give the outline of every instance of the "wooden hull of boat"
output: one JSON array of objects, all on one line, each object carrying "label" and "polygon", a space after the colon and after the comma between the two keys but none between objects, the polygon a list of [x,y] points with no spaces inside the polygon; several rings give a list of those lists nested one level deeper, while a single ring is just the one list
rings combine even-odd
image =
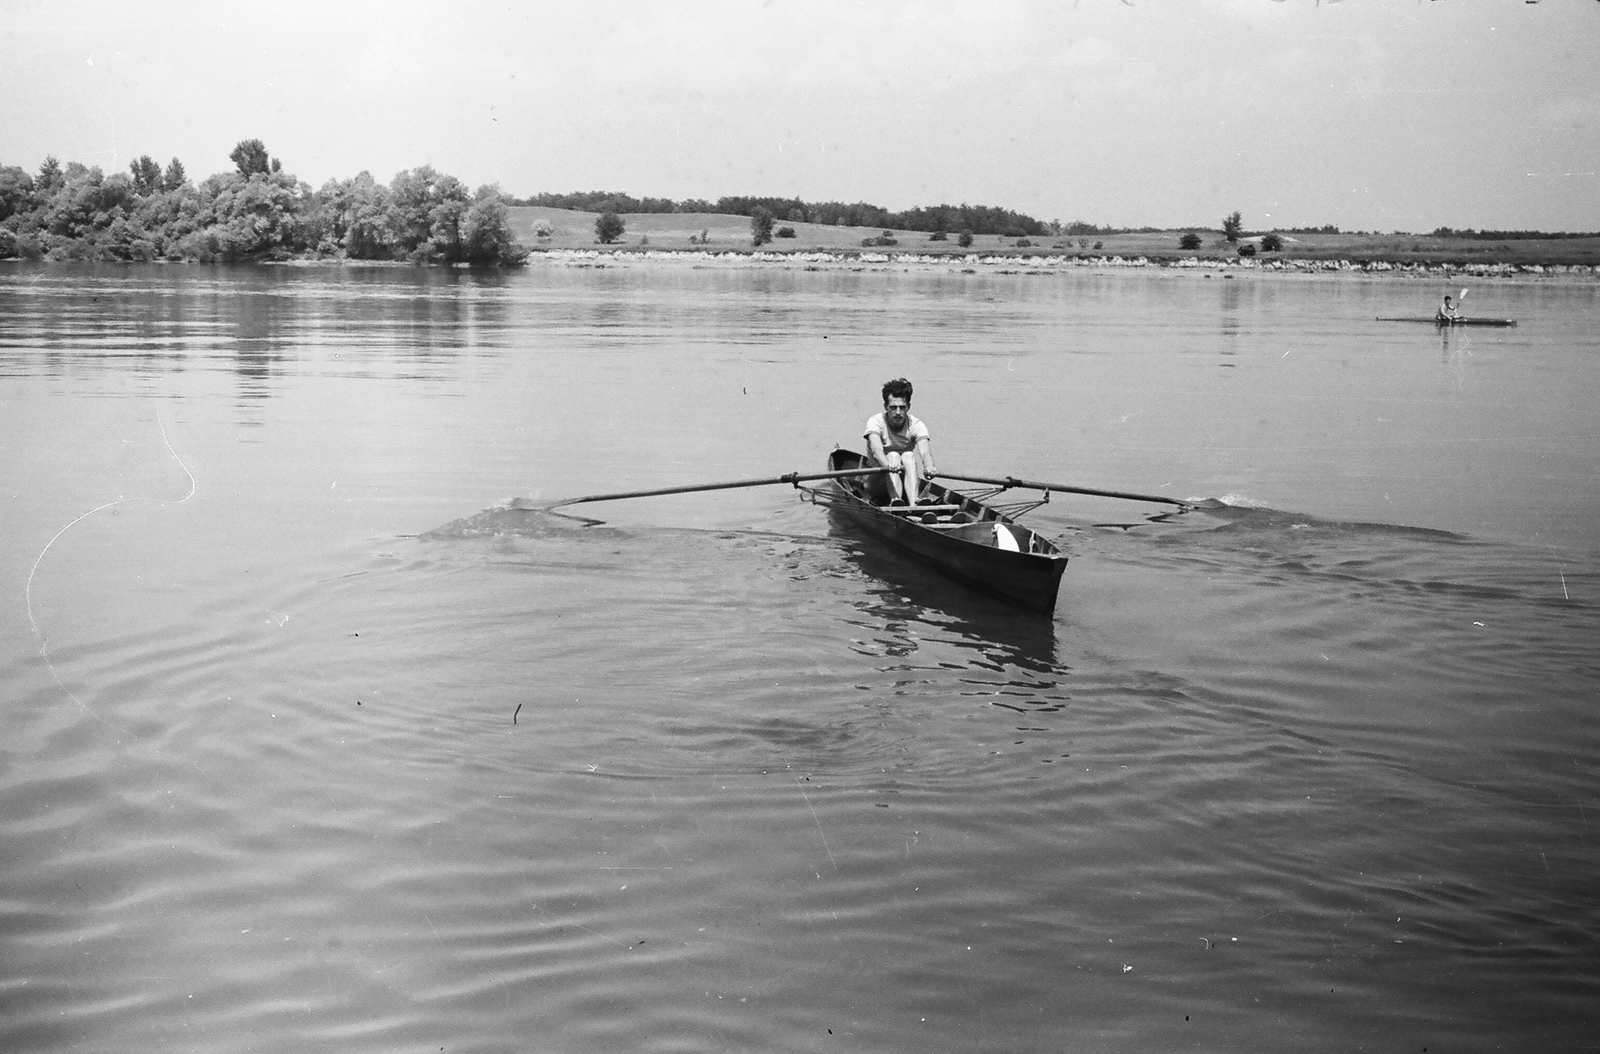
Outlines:
[{"label": "wooden hull of boat", "polygon": [[1393,322],[1424,323],[1439,326],[1473,326],[1510,327],[1518,325],[1515,319],[1477,318],[1462,318],[1451,320],[1446,320],[1433,317],[1417,316],[1413,317],[1378,317],[1376,321]]},{"label": "wooden hull of boat", "polygon": [[[1039,613],[1053,612],[1067,559],[1051,541],[983,503],[933,482],[926,483],[926,495],[936,500],[941,511],[924,513],[891,511],[870,501],[861,481],[850,479],[830,481],[837,499],[831,505],[859,526],[959,581]],[[866,459],[855,451],[835,450],[828,459],[829,472],[862,467]],[[995,525],[1001,525],[1017,543],[1017,552],[996,545]]]}]

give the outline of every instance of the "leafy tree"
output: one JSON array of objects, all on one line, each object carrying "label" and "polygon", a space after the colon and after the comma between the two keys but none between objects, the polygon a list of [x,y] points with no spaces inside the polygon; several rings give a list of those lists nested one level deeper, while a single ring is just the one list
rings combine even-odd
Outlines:
[{"label": "leafy tree", "polygon": [[1261,243],[1261,250],[1265,252],[1277,252],[1281,251],[1282,245],[1280,236],[1275,233],[1270,233],[1263,236]]},{"label": "leafy tree", "polygon": [[466,188],[457,178],[436,172],[430,164],[397,173],[389,188],[390,203],[388,222],[395,245],[395,254],[419,261],[457,262],[464,258],[459,225],[469,204]]},{"label": "leafy tree", "polygon": [[71,161],[65,168],[61,185],[47,200],[40,216],[41,226],[62,243],[51,248],[66,248],[66,242],[81,242],[70,254],[79,258],[95,258],[98,238],[116,219],[125,217],[134,205],[132,181],[119,173],[107,179],[99,167],[87,167]]},{"label": "leafy tree", "polygon": [[758,247],[771,240],[774,221],[774,213],[762,205],[756,205],[750,213],[750,226],[752,234],[752,245]]},{"label": "leafy tree", "polygon": [[610,211],[602,213],[596,220],[594,225],[597,237],[602,244],[611,244],[620,239],[625,230],[625,223],[617,213]]},{"label": "leafy tree", "polygon": [[1222,227],[1223,233],[1227,241],[1231,243],[1236,242],[1242,230],[1242,217],[1240,212],[1236,210],[1223,220]]},{"label": "leafy tree", "polygon": [[467,262],[480,265],[503,264],[516,265],[524,262],[529,251],[518,242],[511,228],[508,210],[497,186],[483,186],[476,192],[474,201],[464,215],[461,227]]},{"label": "leafy tree", "polygon": [[247,178],[256,174],[266,174],[274,170],[264,143],[258,139],[247,139],[239,142],[229,156],[236,166],[240,175]]},{"label": "leafy tree", "polygon": [[958,236],[958,245],[963,248],[968,248],[973,244],[974,238],[973,232],[968,229],[962,229]]},{"label": "leafy tree", "polygon": [[309,190],[287,174],[270,170],[245,177],[235,172],[211,176],[198,187],[202,199],[201,228],[185,240],[184,253],[204,259],[233,260],[256,257],[280,258],[304,245],[300,238],[300,213],[307,205]]},{"label": "leafy tree", "polygon": [[389,220],[390,201],[387,189],[376,182],[368,172],[363,171],[354,178],[342,181],[329,180],[314,196],[310,215],[306,217],[305,241],[320,253],[343,256],[350,259],[390,259],[393,255],[394,241]]},{"label": "leafy tree", "polygon": [[173,157],[162,176],[161,186],[163,191],[170,192],[175,191],[183,187],[188,182],[184,167],[178,157]]},{"label": "leafy tree", "polygon": [[62,168],[55,157],[47,156],[41,164],[37,181],[38,191],[42,194],[47,195],[52,193],[64,184],[65,178]]},{"label": "leafy tree", "polygon": [[0,222],[14,215],[28,211],[32,207],[35,183],[32,177],[22,168],[12,166],[0,166]]},{"label": "leafy tree", "polygon": [[145,233],[157,256],[173,259],[183,259],[183,242],[201,228],[204,204],[198,190],[186,184],[175,189],[148,196],[138,203],[132,219]]},{"label": "leafy tree", "polygon": [[419,258],[450,263],[461,262],[467,258],[461,225],[469,208],[465,185],[453,176],[443,175],[437,186],[437,199],[428,211],[429,225],[429,236],[423,248],[427,252]]},{"label": "leafy tree", "polygon": [[159,255],[156,244],[137,220],[119,216],[113,220],[107,229],[100,245],[101,255],[119,260],[151,261]]},{"label": "leafy tree", "polygon": [[1181,236],[1179,244],[1181,249],[1188,250],[1197,250],[1201,248],[1202,244],[1202,239],[1199,234],[1192,232],[1188,232]]},{"label": "leafy tree", "polygon": [[130,167],[135,193],[142,197],[160,192],[162,185],[162,173],[159,165],[147,154],[130,163]]}]

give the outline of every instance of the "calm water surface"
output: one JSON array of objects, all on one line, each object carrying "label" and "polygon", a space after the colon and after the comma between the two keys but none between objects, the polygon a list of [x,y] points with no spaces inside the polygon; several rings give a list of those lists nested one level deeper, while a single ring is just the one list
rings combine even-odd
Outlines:
[{"label": "calm water surface", "polygon": [[[28,268],[0,269],[0,846],[0,1049],[36,1051],[1475,1051],[1579,1048],[1600,1033],[1600,481],[1600,297],[1593,285],[1478,283],[1466,306],[1521,326],[1447,333],[1373,318],[1429,312],[1443,290],[1421,282],[1112,273],[546,263],[509,276],[387,269]],[[1072,554],[1054,618],[1026,616],[883,552],[787,486],[586,506],[598,527],[526,509],[564,496],[815,470],[834,444],[855,445],[883,379],[911,376],[943,468],[1227,501],[1205,513],[1060,495],[1028,518]]]}]

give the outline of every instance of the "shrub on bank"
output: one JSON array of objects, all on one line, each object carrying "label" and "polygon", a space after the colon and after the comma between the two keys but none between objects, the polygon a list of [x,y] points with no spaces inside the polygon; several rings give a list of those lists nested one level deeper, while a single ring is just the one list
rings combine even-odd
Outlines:
[{"label": "shrub on bank", "polygon": [[597,237],[601,244],[610,244],[618,241],[625,231],[625,223],[615,212],[605,211],[597,218],[594,225]]}]

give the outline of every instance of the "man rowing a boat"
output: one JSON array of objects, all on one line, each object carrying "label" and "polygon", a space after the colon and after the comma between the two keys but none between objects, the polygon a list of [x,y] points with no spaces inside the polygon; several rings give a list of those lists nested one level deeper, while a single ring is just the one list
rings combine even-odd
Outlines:
[{"label": "man rowing a boat", "polygon": [[868,491],[877,501],[903,505],[917,504],[921,495],[921,481],[936,476],[929,432],[924,423],[910,413],[913,386],[906,378],[899,378],[886,382],[882,389],[884,412],[871,416],[864,431],[870,463],[895,470],[884,475],[867,477]]},{"label": "man rowing a boat", "polygon": [[1453,305],[1451,296],[1446,293],[1436,316],[1437,322],[1454,322],[1461,317],[1457,308]]}]

